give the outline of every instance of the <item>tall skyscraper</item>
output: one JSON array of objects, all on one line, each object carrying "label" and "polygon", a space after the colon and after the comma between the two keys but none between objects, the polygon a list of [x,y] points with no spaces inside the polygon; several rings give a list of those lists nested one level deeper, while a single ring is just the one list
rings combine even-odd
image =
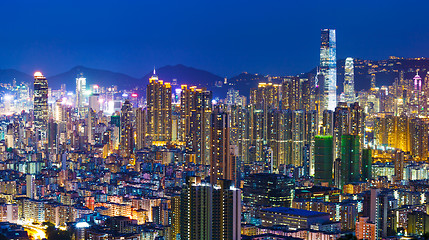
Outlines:
[{"label": "tall skyscraper", "polygon": [[214,185],[218,179],[226,179],[235,181],[235,168],[232,167],[236,165],[232,163],[232,159],[230,155],[229,125],[228,114],[221,109],[217,107],[213,112],[211,116],[211,132],[212,130],[211,139],[211,155],[212,153],[211,159],[210,182]]},{"label": "tall skyscraper", "polygon": [[34,122],[35,132],[38,140],[46,141],[47,131],[47,127],[49,114],[48,109],[48,84],[47,79],[43,76],[41,72],[35,72],[34,77]]},{"label": "tall skyscraper", "polygon": [[142,150],[144,147],[145,138],[146,134],[146,112],[144,109],[140,108],[136,108],[135,110],[136,118],[136,150]]},{"label": "tall skyscraper", "polygon": [[329,110],[334,111],[336,106],[336,88],[337,80],[336,57],[336,36],[335,29],[323,29],[321,32],[320,62],[320,71],[324,76],[324,105],[323,103],[324,110]]},{"label": "tall skyscraper", "polygon": [[147,86],[146,95],[147,93],[147,113],[148,117],[147,134],[152,137],[153,141],[164,142],[169,142],[172,138],[172,92],[170,83],[165,83],[156,76],[154,69],[154,75],[149,79],[149,83]]},{"label": "tall skyscraper", "polygon": [[133,114],[132,104],[128,101],[130,100],[126,100],[123,105],[121,109],[121,131],[120,136],[121,142],[120,146],[122,155],[123,157],[127,157],[129,158],[133,152],[134,146],[134,131],[132,121],[132,112]]},{"label": "tall skyscraper", "polygon": [[[86,85],[86,78],[83,77],[83,73],[80,73],[76,78],[76,108],[78,109],[78,113],[80,117],[83,117],[85,114],[86,109],[85,109],[84,105],[85,101]],[[95,111],[99,111],[99,109],[94,109]]]},{"label": "tall skyscraper", "polygon": [[[195,107],[191,110],[190,123],[190,131],[187,136],[188,138],[188,144],[190,145],[190,149],[195,153],[196,161],[198,164],[209,165],[211,156],[211,133],[210,122],[212,110],[212,92],[201,89],[196,89],[194,93],[193,99],[194,103],[192,105]],[[229,142],[229,135],[228,140]]]},{"label": "tall skyscraper", "polygon": [[353,58],[349,57],[347,57],[345,63],[345,68],[344,83],[344,87],[345,101],[349,104],[354,103],[356,99],[355,100],[354,80],[354,69]]}]

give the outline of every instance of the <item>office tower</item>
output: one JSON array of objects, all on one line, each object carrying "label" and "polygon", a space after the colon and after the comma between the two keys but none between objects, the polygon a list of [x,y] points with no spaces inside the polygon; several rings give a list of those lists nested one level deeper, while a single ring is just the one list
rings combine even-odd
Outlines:
[{"label": "office tower", "polygon": [[121,109],[121,126],[120,139],[121,145],[120,143],[121,152],[123,157],[129,158],[133,152],[134,148],[134,134],[133,121],[132,117],[133,111],[132,105],[129,100],[126,100],[123,105]]},{"label": "office tower", "polygon": [[153,141],[156,143],[163,144],[166,142],[171,141],[172,135],[172,92],[170,83],[165,83],[156,76],[154,71],[154,75],[149,79],[149,83],[147,86],[146,95],[147,93],[147,118],[148,116],[147,134],[152,137]]},{"label": "office tower", "polygon": [[359,163],[360,155],[359,148],[360,150],[359,141],[359,136],[355,135],[342,135],[341,140],[341,178],[340,186],[341,190],[344,185],[352,182],[356,182],[360,181],[360,168]]},{"label": "office tower", "polygon": [[47,127],[49,115],[48,108],[48,84],[47,79],[43,76],[41,72],[36,72],[34,75],[34,122],[35,132],[38,140],[46,141]]},{"label": "office tower", "polygon": [[[205,165],[209,165],[212,154],[211,147],[211,133],[210,122],[212,111],[212,92],[201,89],[196,89],[193,94],[192,101],[193,101],[192,106],[193,106],[190,113],[190,119],[189,131],[186,137],[188,146],[195,155],[195,159],[196,163]],[[229,133],[228,136],[229,139]]]},{"label": "office tower", "polygon": [[317,73],[314,80],[314,102],[315,109],[313,109],[317,111],[319,122],[317,123],[321,126],[323,117],[324,109],[324,88],[325,82],[324,84],[325,79],[319,68],[317,68]]},{"label": "office tower", "polygon": [[236,181],[235,180],[236,169],[232,167],[236,165],[231,160],[230,152],[229,125],[228,114],[218,107],[214,109],[214,110],[211,116],[211,152],[210,181],[214,185],[218,179],[224,179]]},{"label": "office tower", "polygon": [[413,79],[413,84],[412,95],[410,100],[411,110],[411,114],[417,116],[421,113],[422,113],[421,107],[422,99],[421,93],[422,89],[422,79],[417,72]]},{"label": "office tower", "polygon": [[241,190],[235,187],[233,181],[229,180],[217,180],[217,185],[213,186],[213,197],[212,220],[212,239],[223,240],[227,239],[234,240],[241,240]]},{"label": "office tower", "polygon": [[333,159],[334,161],[333,154],[334,152],[333,137],[329,135],[319,135],[315,137],[315,166],[317,166],[315,169],[314,183],[321,185],[331,185],[332,181]]},{"label": "office tower", "polygon": [[35,179],[35,175],[29,174],[27,174],[26,177],[26,196],[29,198],[34,199],[36,196],[36,190]]},{"label": "office tower", "polygon": [[135,144],[136,150],[142,150],[145,146],[146,128],[146,112],[144,109],[140,108],[135,108],[136,124],[135,122],[136,128],[136,140]]},{"label": "office tower", "polygon": [[336,94],[337,80],[336,73],[337,75],[336,62],[336,34],[334,29],[323,29],[321,32],[320,62],[320,70],[324,77],[324,110],[329,110],[334,111],[336,106]]},{"label": "office tower", "polygon": [[361,169],[362,175],[362,181],[367,181],[371,179],[372,177],[372,156],[371,149],[367,148],[368,149],[362,149],[362,171]]},{"label": "office tower", "polygon": [[349,57],[345,59],[345,68],[344,85],[344,89],[345,101],[349,104],[354,103],[355,101],[354,79],[354,69],[353,58]]},{"label": "office tower", "polygon": [[[78,114],[81,118],[82,117],[86,114],[85,113],[86,110],[84,105],[85,104],[86,84],[86,78],[83,77],[83,73],[80,73],[76,78],[76,107],[78,110]],[[93,110],[97,111],[100,109],[95,109]]]}]

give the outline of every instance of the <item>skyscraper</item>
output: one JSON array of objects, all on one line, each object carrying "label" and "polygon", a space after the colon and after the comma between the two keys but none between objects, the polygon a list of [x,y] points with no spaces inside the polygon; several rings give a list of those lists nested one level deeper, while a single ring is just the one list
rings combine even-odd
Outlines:
[{"label": "skyscraper", "polygon": [[35,132],[38,140],[46,141],[47,130],[48,118],[49,117],[48,112],[48,84],[47,79],[43,76],[41,72],[35,72],[34,77],[35,78],[34,83],[34,122]]},{"label": "skyscraper", "polygon": [[[83,77],[83,73],[80,73],[76,78],[76,108],[78,109],[78,113],[80,117],[83,117],[85,115],[85,111],[84,102],[85,102],[84,95],[86,91],[86,78]],[[99,109],[94,109],[95,111],[99,111]]]},{"label": "skyscraper", "polygon": [[353,58],[349,57],[347,57],[345,63],[345,70],[344,83],[344,87],[345,101],[349,104],[354,103],[356,99],[355,100],[354,80],[354,69]]},{"label": "skyscraper", "polygon": [[333,137],[328,135],[323,136],[319,135],[315,137],[315,166],[316,164],[315,172],[314,183],[324,185],[331,185],[332,181],[333,157]]},{"label": "skyscraper", "polygon": [[329,110],[334,111],[336,106],[336,86],[337,82],[336,57],[336,36],[335,29],[323,29],[321,32],[320,62],[320,70],[324,77],[324,97],[322,107],[324,107],[324,110]]},{"label": "skyscraper", "polygon": [[359,151],[359,136],[355,135],[341,135],[341,175],[340,188],[347,184],[352,182],[356,182],[360,181],[360,175],[359,160],[360,156]]},{"label": "skyscraper", "polygon": [[180,239],[201,240],[220,240],[224,239],[233,240],[237,240],[241,239],[241,190],[234,187],[233,181],[227,180],[218,180],[216,184],[210,184],[202,182],[200,177],[189,177],[186,187],[182,189],[180,200],[180,213],[177,209],[177,199],[173,204],[176,209],[172,221],[175,228],[174,231],[177,231],[177,217],[180,217]]},{"label": "skyscraper", "polygon": [[133,114],[132,104],[128,101],[130,100],[126,100],[123,105],[121,111],[121,129],[120,138],[121,143],[120,145],[123,158],[124,157],[131,157],[134,147],[134,134],[132,120],[132,112]]},{"label": "skyscraper", "polygon": [[235,181],[235,169],[232,167],[236,165],[232,163],[232,159],[230,155],[229,125],[228,114],[221,109],[217,107],[213,112],[211,116],[211,132],[212,130],[211,139],[211,155],[212,153],[211,159],[210,182],[214,185],[218,179],[226,179]]},{"label": "skyscraper", "polygon": [[146,95],[147,93],[147,113],[148,117],[147,134],[155,141],[167,142],[171,140],[172,136],[172,103],[171,99],[172,95],[171,87],[170,83],[165,83],[156,76],[154,71],[154,75],[149,79],[149,83],[147,86]]},{"label": "skyscraper", "polygon": [[141,150],[144,148],[144,144],[146,133],[146,112],[144,109],[140,108],[136,108],[135,110],[136,118],[136,150]]}]

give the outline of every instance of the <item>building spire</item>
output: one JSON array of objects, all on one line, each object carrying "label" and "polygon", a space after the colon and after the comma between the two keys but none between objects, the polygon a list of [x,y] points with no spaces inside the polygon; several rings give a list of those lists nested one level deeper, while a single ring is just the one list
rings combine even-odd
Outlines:
[{"label": "building spire", "polygon": [[156,69],[154,65],[153,75],[156,75]]}]

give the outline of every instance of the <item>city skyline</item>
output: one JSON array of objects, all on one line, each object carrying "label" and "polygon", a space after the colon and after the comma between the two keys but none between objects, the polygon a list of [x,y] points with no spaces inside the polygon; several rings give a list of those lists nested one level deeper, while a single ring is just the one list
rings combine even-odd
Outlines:
[{"label": "city skyline", "polygon": [[[428,52],[424,16],[419,14],[425,6],[409,2],[391,1],[387,4],[376,2],[264,2],[242,1],[222,2],[126,1],[54,2],[41,0],[37,4],[23,0],[18,8],[14,2],[0,4],[5,10],[0,19],[8,19],[0,43],[0,63],[32,71],[31,75],[11,69],[0,69],[0,239],[41,240],[260,240],[264,239],[299,240],[329,239],[390,240],[425,239],[429,236],[429,58],[415,56]],[[77,61],[78,66],[60,74],[49,74]],[[133,72],[141,77],[121,74]],[[382,60],[371,60],[382,54]]]}]

